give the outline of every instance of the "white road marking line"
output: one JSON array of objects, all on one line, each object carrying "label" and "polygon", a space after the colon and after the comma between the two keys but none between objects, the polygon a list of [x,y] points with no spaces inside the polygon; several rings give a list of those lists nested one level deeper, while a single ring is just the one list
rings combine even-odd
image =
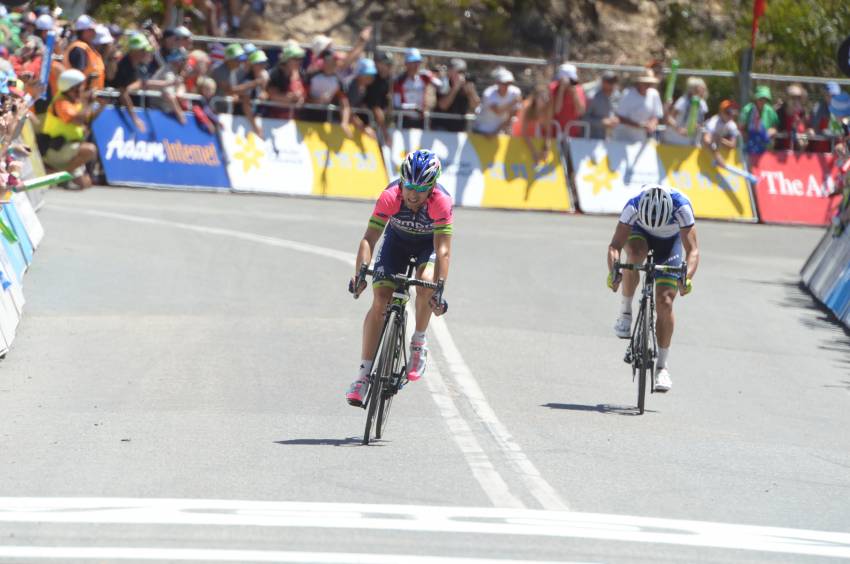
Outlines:
[{"label": "white road marking line", "polygon": [[557,511],[505,508],[477,508],[346,503],[269,502],[226,500],[137,499],[113,498],[0,498],[0,523],[120,524],[238,526],[364,530],[390,530],[412,532],[483,534],[557,538],[590,539],[832,557],[850,558],[850,533],[819,531],[670,519]]},{"label": "white road marking line", "polygon": [[[524,507],[522,501],[510,493],[507,483],[499,473],[474,435],[469,424],[465,421],[450,396],[442,376],[437,372],[438,382],[428,382],[428,387],[440,413],[445,419],[451,435],[464,457],[473,475],[494,506],[515,507]],[[284,239],[228,229],[203,226],[160,219],[136,216],[104,211],[84,210],[72,207],[51,205],[51,208],[138,223],[168,226],[201,233],[220,235],[321,256],[341,261],[350,267],[354,265],[352,254],[324,247]],[[515,460],[525,458],[517,445],[511,441],[511,447],[518,450],[506,454],[516,467],[521,467]],[[457,358],[461,355],[452,342],[452,349]],[[442,335],[442,341],[451,340],[450,336]],[[532,491],[533,495],[540,500],[539,494]],[[479,402],[487,403],[482,397]],[[524,477],[525,482],[529,483],[528,477]],[[473,378],[469,373],[466,379]],[[566,508],[562,505],[554,508]],[[440,320],[444,328],[445,323]]]},{"label": "white road marking line", "polygon": [[[243,562],[271,562],[323,564],[397,564],[401,562],[413,564],[556,564],[544,561],[468,558],[388,554],[313,552],[245,550],[191,549],[126,547],[90,547],[70,546],[62,547],[0,546],[0,558],[55,559],[101,559],[116,560],[120,559],[141,560]],[[559,564],[582,564],[577,562],[570,563],[563,562]]]},{"label": "white road marking line", "polygon": [[567,505],[525,454],[513,438],[511,434],[497,417],[460,353],[444,320],[438,317],[433,317],[430,327],[436,337],[443,356],[447,361],[450,373],[462,392],[470,403],[479,420],[483,422],[510,463],[521,478],[531,493],[544,509],[557,510],[568,510]]}]

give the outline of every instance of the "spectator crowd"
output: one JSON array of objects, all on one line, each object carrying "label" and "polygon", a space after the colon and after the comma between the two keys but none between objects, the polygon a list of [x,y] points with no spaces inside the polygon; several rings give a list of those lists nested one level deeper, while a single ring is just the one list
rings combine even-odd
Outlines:
[{"label": "spectator crowd", "polygon": [[[86,14],[71,21],[61,20],[61,10],[42,6],[15,12],[0,12],[0,91],[3,113],[0,131],[12,135],[28,111],[38,133],[38,145],[49,168],[73,172],[80,187],[92,183],[85,166],[97,158],[95,146],[87,141],[92,120],[109,104],[124,106],[138,131],[145,132],[145,122],[135,108],[142,104],[163,110],[183,124],[190,120],[212,133],[219,127],[217,111],[245,115],[257,135],[264,135],[257,117],[339,122],[347,136],[356,130],[385,141],[391,126],[474,132],[486,135],[504,133],[524,137],[536,161],[547,160],[553,141],[563,134],[636,143],[653,137],[667,144],[709,146],[720,160],[720,149],[742,145],[750,154],[772,149],[830,151],[830,138],[842,134],[840,119],[850,114],[850,98],[836,83],[828,83],[814,108],[809,105],[807,90],[800,84],[790,84],[776,100],[769,86],[757,86],[751,103],[740,109],[733,100],[722,100],[716,108],[710,108],[707,85],[700,77],[685,77],[681,95],[664,100],[658,88],[665,78],[662,61],[651,60],[644,72],[627,80],[611,70],[583,83],[575,64],[559,64],[548,79],[524,71],[520,86],[513,72],[503,66],[481,68],[473,76],[465,59],[427,61],[417,48],[406,49],[400,58],[388,52],[367,53],[372,29],[364,28],[352,48],[339,50],[328,36],[318,35],[305,48],[292,40],[266,51],[249,42],[199,44],[185,25],[161,29],[150,21],[133,30],[97,22]],[[47,81],[41,80],[42,66],[49,60]],[[15,166],[6,158],[0,176]]]}]

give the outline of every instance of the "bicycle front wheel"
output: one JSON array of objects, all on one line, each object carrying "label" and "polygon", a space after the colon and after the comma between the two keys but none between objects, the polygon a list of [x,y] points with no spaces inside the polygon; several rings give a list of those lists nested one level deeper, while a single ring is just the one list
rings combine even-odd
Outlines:
[{"label": "bicycle front wheel", "polygon": [[[397,338],[398,316],[397,312],[391,311],[385,324],[381,338],[375,365],[370,380],[370,388],[368,394],[368,402],[366,426],[364,432],[363,445],[368,444],[376,414],[385,401],[385,391],[392,372],[393,358]],[[375,438],[381,439],[381,425],[379,422],[375,430]],[[377,418],[380,422],[381,415]]]},{"label": "bicycle front wheel", "polygon": [[378,410],[378,416],[376,426],[376,438],[380,439],[384,433],[389,417],[390,410],[394,396],[397,391],[394,387],[393,380],[400,370],[399,366],[401,354],[401,347],[403,347],[401,326],[404,322],[404,317],[395,317],[395,322],[389,333],[391,333],[390,346],[386,349],[390,352],[387,366],[386,377],[383,384]]},{"label": "bicycle front wheel", "polygon": [[648,316],[646,310],[647,305],[645,298],[641,303],[637,322],[635,328],[636,334],[636,351],[633,351],[635,362],[638,362],[638,374],[637,405],[639,413],[644,415],[647,378],[647,372],[649,361],[649,348],[647,326]]}]

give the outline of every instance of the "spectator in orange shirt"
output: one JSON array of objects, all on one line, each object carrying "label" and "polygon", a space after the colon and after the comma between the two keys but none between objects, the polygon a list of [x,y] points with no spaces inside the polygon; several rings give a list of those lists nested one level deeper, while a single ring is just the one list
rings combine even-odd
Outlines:
[{"label": "spectator in orange shirt", "polygon": [[[549,88],[544,83],[537,86],[531,94],[524,100],[519,119],[519,132],[523,137],[535,162],[542,162],[547,159],[551,148],[551,141],[554,136],[552,121],[553,121],[553,110]],[[543,144],[542,149],[538,151],[533,140],[537,138],[543,138]],[[517,134],[516,127],[513,134]]]},{"label": "spectator in orange shirt", "polygon": [[559,66],[555,79],[549,84],[549,89],[552,100],[554,119],[559,123],[564,134],[572,136],[581,134],[580,128],[572,128],[568,133],[566,126],[569,122],[581,119],[586,110],[586,96],[582,87],[578,82],[577,70],[574,65],[566,63]]}]

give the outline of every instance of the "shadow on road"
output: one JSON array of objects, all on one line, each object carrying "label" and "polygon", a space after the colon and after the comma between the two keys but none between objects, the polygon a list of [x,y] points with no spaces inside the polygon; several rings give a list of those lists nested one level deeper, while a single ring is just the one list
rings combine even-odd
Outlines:
[{"label": "shadow on road", "polygon": [[275,441],[275,444],[288,445],[315,446],[337,446],[359,445],[362,441],[362,437],[350,437],[342,439],[333,438],[315,439],[295,439]]},{"label": "shadow on road", "polygon": [[[629,416],[634,416],[639,415],[637,407],[631,406],[623,406],[607,404],[587,405],[577,404],[547,403],[540,406],[553,409],[588,412],[595,412],[605,414],[613,414]],[[656,411],[645,409],[646,413],[654,413]]]}]

